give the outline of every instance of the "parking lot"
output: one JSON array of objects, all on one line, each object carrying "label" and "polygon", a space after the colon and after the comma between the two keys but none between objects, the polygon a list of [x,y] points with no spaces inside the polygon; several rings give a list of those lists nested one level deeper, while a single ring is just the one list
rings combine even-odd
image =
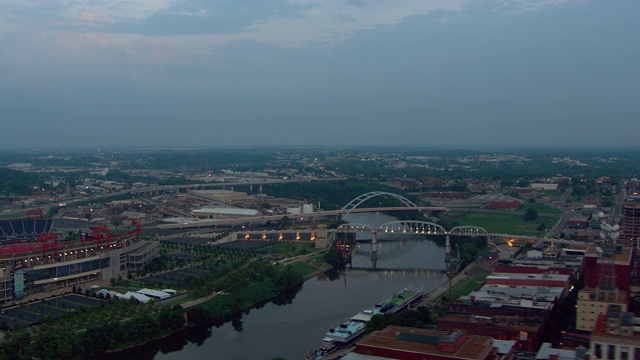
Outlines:
[{"label": "parking lot", "polygon": [[4,323],[7,328],[14,328],[16,324],[22,327],[27,327],[41,322],[45,316],[55,318],[61,317],[67,312],[74,312],[84,308],[89,308],[97,306],[104,300],[79,294],[68,294],[59,297],[47,299],[42,301],[23,304],[12,308],[2,310],[0,314],[0,323]]}]

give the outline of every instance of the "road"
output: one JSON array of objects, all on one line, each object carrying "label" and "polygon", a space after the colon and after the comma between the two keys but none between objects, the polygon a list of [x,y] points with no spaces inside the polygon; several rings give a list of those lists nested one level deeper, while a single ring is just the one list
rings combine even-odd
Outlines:
[{"label": "road", "polygon": [[559,206],[563,206],[564,204],[572,193],[573,192],[573,188],[572,187],[568,187],[560,198],[559,197],[558,204]]},{"label": "road", "polygon": [[614,209],[612,214],[611,223],[612,224],[618,224],[621,218],[622,207],[623,207],[626,196],[626,191],[624,186],[622,186],[616,198]]},{"label": "road", "polygon": [[[560,235],[565,228],[569,219],[571,218],[572,214],[569,210],[565,210],[563,214],[560,218],[556,223],[554,227],[549,230],[545,235],[545,237],[556,238]],[[561,210],[569,197],[573,191],[573,187],[568,187],[559,199],[557,203],[557,208]]]},{"label": "road", "polygon": [[572,213],[568,211],[565,211],[553,228],[550,229],[545,235],[545,237],[552,238],[557,238],[562,233],[566,226],[568,221],[571,217]]},{"label": "road", "polygon": [[414,208],[401,206],[399,207],[356,208],[354,209],[345,209],[321,211],[317,211],[312,213],[268,215],[248,217],[232,219],[204,219],[192,222],[182,222],[159,225],[158,228],[165,229],[181,229],[224,226],[242,224],[263,224],[269,221],[276,221],[280,220],[284,217],[289,217],[294,224],[299,221],[312,221],[316,218],[335,216],[350,213],[375,212],[388,211],[433,211],[437,212],[446,211],[445,207],[424,207]]}]

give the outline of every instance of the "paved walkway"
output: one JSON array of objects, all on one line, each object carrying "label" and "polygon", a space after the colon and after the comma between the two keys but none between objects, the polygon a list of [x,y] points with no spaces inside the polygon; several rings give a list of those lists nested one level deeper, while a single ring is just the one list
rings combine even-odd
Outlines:
[{"label": "paved walkway", "polygon": [[180,304],[183,308],[187,308],[195,306],[207,301],[218,295],[218,293],[212,293],[212,294],[202,298],[200,298],[186,302]]}]

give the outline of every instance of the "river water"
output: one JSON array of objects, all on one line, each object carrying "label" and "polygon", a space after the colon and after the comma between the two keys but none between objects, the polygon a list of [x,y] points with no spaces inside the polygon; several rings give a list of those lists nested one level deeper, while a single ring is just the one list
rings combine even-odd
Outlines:
[{"label": "river water", "polygon": [[[330,277],[323,274],[306,281],[298,292],[286,299],[284,306],[270,303],[244,314],[241,319],[216,327],[190,330],[121,354],[120,359],[157,359],[161,360],[194,359],[250,359],[267,360],[280,357],[290,360],[301,359],[319,346],[322,338],[329,328],[342,322],[359,311],[372,306],[406,287],[420,288],[428,292],[446,281],[444,258],[444,249],[425,237],[390,238],[385,235],[379,235],[377,271],[371,271],[371,262],[368,255],[354,255],[353,269]],[[348,215],[351,222],[368,223],[373,227],[395,219],[382,214]],[[361,243],[358,253],[365,253],[371,250],[371,243]]]}]

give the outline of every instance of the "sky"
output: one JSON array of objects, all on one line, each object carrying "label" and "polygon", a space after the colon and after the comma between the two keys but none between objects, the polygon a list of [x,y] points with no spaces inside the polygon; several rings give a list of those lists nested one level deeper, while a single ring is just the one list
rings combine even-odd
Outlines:
[{"label": "sky", "polygon": [[635,0],[420,0],[292,0],[288,1],[266,0],[0,0],[0,148],[140,146],[159,147],[176,146],[201,147],[279,145],[307,145],[508,146],[545,147],[568,146],[636,146],[640,145],[640,2]]}]

